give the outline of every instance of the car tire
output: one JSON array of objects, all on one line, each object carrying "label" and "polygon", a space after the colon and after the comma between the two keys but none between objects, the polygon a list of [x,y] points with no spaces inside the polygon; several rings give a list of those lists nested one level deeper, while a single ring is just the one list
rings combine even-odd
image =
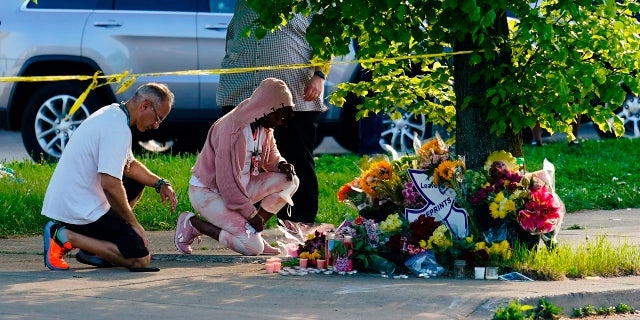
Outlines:
[{"label": "car tire", "polygon": [[413,144],[414,134],[421,141],[432,136],[432,128],[431,123],[427,123],[425,115],[415,114],[402,109],[397,110],[402,114],[401,118],[394,120],[388,115],[384,118],[383,123],[384,129],[381,134],[380,141],[381,148],[385,145],[389,145],[396,151],[400,153],[414,153]]},{"label": "car tire", "polygon": [[[634,139],[636,138],[640,138],[640,97],[633,94],[627,94],[624,101],[621,106],[613,112],[621,119],[624,124],[625,130],[623,137]],[[601,139],[615,138],[616,136],[611,130],[605,131],[600,130],[599,127],[595,126],[597,132]]]},{"label": "car tire", "polygon": [[43,161],[56,162],[60,157],[69,139],[78,126],[94,111],[102,105],[94,95],[89,95],[82,105],[74,114],[67,119],[66,115],[78,98],[87,87],[81,83],[77,82],[65,81],[42,85],[36,89],[34,95],[27,101],[22,120],[22,136],[24,145],[33,160],[37,162]]}]

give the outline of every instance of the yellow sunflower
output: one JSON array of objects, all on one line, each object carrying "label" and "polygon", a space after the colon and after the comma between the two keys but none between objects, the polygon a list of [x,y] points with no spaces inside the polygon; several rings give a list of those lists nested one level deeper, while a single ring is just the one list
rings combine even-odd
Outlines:
[{"label": "yellow sunflower", "polygon": [[455,174],[458,167],[460,167],[463,171],[465,168],[465,164],[461,161],[458,160],[454,161],[450,160],[446,160],[439,164],[434,173],[434,177],[433,182],[435,185],[439,185],[442,183],[449,183],[456,178]]}]

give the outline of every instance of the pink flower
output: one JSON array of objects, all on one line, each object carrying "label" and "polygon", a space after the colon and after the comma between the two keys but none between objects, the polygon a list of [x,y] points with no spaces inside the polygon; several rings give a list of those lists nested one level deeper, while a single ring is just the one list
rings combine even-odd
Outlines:
[{"label": "pink flower", "polygon": [[526,209],[520,210],[518,214],[517,220],[524,230],[534,234],[544,234],[552,231],[560,218],[560,208],[555,202],[553,194],[547,191],[546,187],[544,186],[539,189],[531,193],[532,199],[533,200],[525,204]]}]

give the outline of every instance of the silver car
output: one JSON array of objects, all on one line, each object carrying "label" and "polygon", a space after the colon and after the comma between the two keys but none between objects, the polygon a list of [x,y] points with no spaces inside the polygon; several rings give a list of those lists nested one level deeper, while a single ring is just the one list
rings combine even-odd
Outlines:
[{"label": "silver car", "polygon": [[[90,84],[90,80],[47,81],[44,77],[38,81],[0,82],[0,129],[21,130],[25,147],[34,160],[56,160],[61,154],[69,138],[81,122],[92,112],[105,105],[128,98],[139,84],[154,81],[167,83],[176,96],[174,108],[160,130],[143,134],[133,132],[136,140],[176,141],[199,148],[204,140],[207,127],[223,113],[214,101],[219,79],[217,74],[177,75],[155,75],[155,73],[218,69],[224,56],[226,31],[234,10],[235,0],[190,0],[168,1],[130,0],[38,0],[37,4],[21,0],[1,0],[0,5],[0,77],[29,76],[94,75],[97,71],[102,75],[120,74],[126,71],[132,74],[142,74],[128,90],[116,94],[120,84],[102,85],[91,92],[80,109],[68,117],[68,112],[76,99]],[[354,124],[353,118],[345,120],[338,108],[331,106],[330,111],[325,113],[318,132],[320,136],[341,134],[344,121]],[[328,79],[326,93],[333,92],[338,83],[351,80],[356,74],[357,63],[335,65]]]}]

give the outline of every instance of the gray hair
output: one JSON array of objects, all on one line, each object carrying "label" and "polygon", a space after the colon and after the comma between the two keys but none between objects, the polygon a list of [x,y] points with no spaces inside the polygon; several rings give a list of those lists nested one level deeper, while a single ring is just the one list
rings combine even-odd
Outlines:
[{"label": "gray hair", "polygon": [[173,93],[169,89],[167,85],[162,83],[146,83],[148,84],[141,85],[136,91],[133,98],[134,100],[139,101],[142,99],[149,99],[154,100],[154,103],[159,103],[163,101],[167,101],[171,107],[173,106],[175,97]]}]

